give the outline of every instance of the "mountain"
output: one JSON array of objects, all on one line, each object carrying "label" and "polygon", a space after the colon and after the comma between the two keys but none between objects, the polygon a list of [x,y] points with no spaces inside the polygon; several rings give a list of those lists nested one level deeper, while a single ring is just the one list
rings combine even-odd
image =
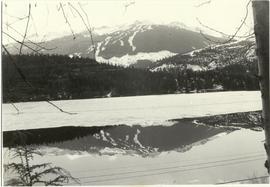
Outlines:
[{"label": "mountain", "polygon": [[[55,54],[83,57],[88,57],[92,58],[95,57],[98,62],[110,63],[115,65],[128,66],[132,65],[133,67],[144,68],[152,66],[153,62],[172,56],[189,52],[196,49],[201,49],[212,43],[205,38],[198,32],[196,28],[190,28],[182,23],[174,22],[170,24],[154,24],[146,22],[141,22],[137,21],[132,24],[115,27],[100,27],[93,30],[93,37],[96,51],[94,55],[94,46],[91,45],[91,40],[88,32],[84,32],[77,34],[74,40],[72,35],[71,35],[58,38],[48,41],[44,44],[47,48],[56,48],[52,50],[42,50],[43,53]],[[214,40],[220,40],[222,39],[210,36],[206,36]],[[28,52],[25,48],[25,52]]]},{"label": "mountain", "polygon": [[242,41],[236,41],[224,44],[214,45],[208,46],[204,48],[195,50],[184,54],[180,54],[167,58],[158,61],[149,69],[154,72],[157,71],[170,71],[179,70],[190,69],[194,71],[201,71],[212,70],[218,68],[223,68],[230,65],[240,65],[247,66],[254,65],[256,62],[254,41],[248,40],[244,40]]}]

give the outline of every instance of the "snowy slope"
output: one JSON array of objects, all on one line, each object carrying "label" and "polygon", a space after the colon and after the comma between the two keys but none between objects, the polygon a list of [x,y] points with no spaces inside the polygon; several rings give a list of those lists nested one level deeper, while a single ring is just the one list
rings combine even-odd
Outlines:
[{"label": "snowy slope", "polygon": [[208,46],[204,48],[193,50],[184,54],[180,54],[160,60],[155,66],[151,67],[151,71],[169,71],[173,69],[191,69],[194,71],[200,71],[209,70],[230,65],[236,64],[247,65],[256,62],[255,48],[254,41],[235,41],[228,43]]},{"label": "snowy slope", "polygon": [[[205,39],[196,29],[190,28],[184,24],[175,22],[168,24],[153,24],[153,23],[137,21],[131,24],[122,25],[115,27],[106,27],[94,28],[93,33],[94,44],[93,46],[88,32],[77,33],[74,40],[72,35],[56,38],[45,43],[46,47],[50,48],[57,47],[53,50],[47,51],[43,50],[42,53],[69,55],[71,58],[76,56],[81,57],[89,57],[91,58],[96,57],[97,61],[126,66],[133,65],[136,67],[141,67],[146,68],[153,62],[179,54],[183,54],[195,49],[199,49],[208,46],[210,42]],[[213,37],[209,36],[209,38],[218,39]],[[26,53],[30,51],[24,50]],[[16,50],[11,52],[16,53]]]}]

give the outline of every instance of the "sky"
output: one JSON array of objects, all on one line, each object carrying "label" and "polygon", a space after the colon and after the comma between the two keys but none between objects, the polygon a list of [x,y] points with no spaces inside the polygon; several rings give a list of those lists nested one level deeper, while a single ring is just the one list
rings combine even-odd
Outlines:
[{"label": "sky", "polygon": [[[62,1],[47,0],[29,1],[22,0],[18,1],[14,0],[3,1],[2,13],[2,30],[21,40],[21,36],[12,29],[15,29],[23,34],[28,20],[25,19],[18,21],[18,17],[22,18],[28,15],[29,2],[31,5],[31,18],[29,24],[28,37],[34,38],[38,41],[69,34],[72,34],[59,6],[61,2],[65,13],[72,30],[76,33],[86,30],[86,28],[76,11],[68,4],[69,2],[79,11],[86,21],[87,19],[83,11],[87,14],[89,21],[91,27],[111,26],[127,24],[133,23],[137,20],[160,24],[166,24],[172,22],[181,22],[191,27],[200,27],[206,31],[208,30],[197,21],[197,17],[204,24],[210,27],[228,34],[233,34],[245,16],[246,12],[246,6],[249,0],[160,0],[106,0]],[[248,17],[246,23],[238,33],[244,35],[252,30],[253,25],[251,3],[248,8]],[[4,35],[3,38],[3,43],[13,42]],[[11,28],[6,25],[11,24]]]}]

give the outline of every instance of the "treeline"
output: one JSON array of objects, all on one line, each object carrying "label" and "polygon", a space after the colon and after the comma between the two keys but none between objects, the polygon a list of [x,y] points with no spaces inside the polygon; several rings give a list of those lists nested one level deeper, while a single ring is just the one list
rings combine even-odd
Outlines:
[{"label": "treeline", "polygon": [[3,93],[3,101],[6,102],[33,101],[38,101],[46,99],[54,100],[63,99],[76,99],[102,97],[113,96],[125,96],[151,94],[157,94],[174,93],[176,89],[176,86],[174,78],[172,74],[164,72],[149,72],[151,71],[132,68],[127,68],[106,64],[98,63],[92,59],[84,58],[70,58],[66,56],[56,55],[26,55],[18,56],[14,55],[13,57],[28,81],[33,85],[35,89],[28,86],[18,73],[9,57],[5,53],[2,57]]},{"label": "treeline", "polygon": [[142,95],[155,94],[164,94],[180,92],[197,92],[221,90],[255,90],[259,89],[258,82],[255,76],[257,70],[255,65],[246,66],[238,64],[231,65],[213,70],[203,71],[193,71],[189,69],[171,72],[152,72],[148,70],[129,68],[100,63],[88,58],[70,58],[66,56],[56,55],[26,55],[18,56],[14,55],[13,58],[18,66],[25,76],[27,80],[32,84],[34,88],[29,87],[18,73],[9,56],[3,53],[2,58],[3,94],[3,102],[41,101],[47,99],[53,100],[66,99],[76,99],[104,97]]},{"label": "treeline", "polygon": [[237,64],[229,65],[224,67],[211,70],[203,71],[193,71],[190,69],[179,71],[174,73],[177,78],[178,82],[178,88],[183,92],[188,92],[195,91],[199,92],[208,91],[213,91],[224,90],[228,91],[247,90],[259,90],[259,83],[256,77],[257,73],[257,66],[253,63],[248,66],[241,64]]}]

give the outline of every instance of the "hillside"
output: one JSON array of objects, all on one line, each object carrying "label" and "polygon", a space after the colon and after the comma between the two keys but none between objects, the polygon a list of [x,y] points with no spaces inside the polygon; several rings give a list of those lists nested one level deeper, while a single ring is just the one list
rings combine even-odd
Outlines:
[{"label": "hillside", "polygon": [[257,63],[256,59],[255,54],[254,42],[250,41],[237,41],[231,42],[226,44],[214,45],[203,48],[202,49],[194,50],[188,53],[183,54],[179,54],[172,57],[162,59],[153,64],[150,71],[169,71],[175,69],[183,70],[184,69],[191,69],[194,71],[199,71],[212,70],[217,68],[221,68],[225,67],[229,65],[236,65],[251,66]]},{"label": "hillside", "polygon": [[[54,55],[23,55],[17,63],[21,70],[25,75],[28,81],[34,85],[35,89],[30,88],[22,79],[14,67],[7,55],[3,54],[2,59],[3,75],[3,102],[35,101],[44,100],[45,98],[53,100],[66,99],[77,99],[101,97],[122,96],[134,95],[157,94],[174,93],[176,89],[175,85],[175,81],[173,77],[170,73],[160,72],[152,72],[145,70],[130,68],[125,68],[112,65],[98,63],[92,59],[82,58],[69,58],[68,56]],[[17,54],[13,58],[18,59]]]},{"label": "hillside", "polygon": [[[174,23],[161,25],[137,21],[132,24],[119,26],[115,28],[107,28],[109,27],[96,28],[93,32],[93,39],[94,39],[96,51],[94,55],[94,48],[91,44],[89,33],[85,32],[76,34],[76,38],[74,40],[72,35],[67,36],[47,41],[44,45],[48,48],[53,48],[53,50],[42,50],[41,52],[45,54],[55,54],[83,57],[93,58],[95,56],[96,60],[101,63],[108,63],[109,62],[116,65],[128,66],[132,65],[133,67],[144,68],[150,67],[152,63],[164,58],[174,56],[174,55],[186,53],[195,49],[201,49],[212,43],[203,37],[199,32],[180,23]],[[214,40],[222,40],[218,38],[209,36],[208,37]],[[10,49],[14,55],[17,51]],[[25,49],[24,52],[29,54],[29,50]],[[31,46],[31,43],[27,45]]]},{"label": "hillside", "polygon": [[[22,79],[15,69],[8,56],[3,54],[2,58],[3,78],[3,102],[36,101],[48,99],[54,100],[65,99],[77,99],[103,97],[161,94],[176,93],[202,92],[226,90],[259,90],[258,81],[254,75],[257,73],[257,67],[254,63],[247,66],[239,64],[232,64],[224,67],[202,71],[194,71],[191,69],[163,71],[152,72],[148,70],[139,69],[131,67],[126,67],[111,65],[103,63],[98,63],[92,59],[75,57],[70,59],[68,56],[54,55],[22,55],[17,63],[28,80],[34,85],[35,89],[30,88]],[[13,58],[18,59],[17,54]]]}]

